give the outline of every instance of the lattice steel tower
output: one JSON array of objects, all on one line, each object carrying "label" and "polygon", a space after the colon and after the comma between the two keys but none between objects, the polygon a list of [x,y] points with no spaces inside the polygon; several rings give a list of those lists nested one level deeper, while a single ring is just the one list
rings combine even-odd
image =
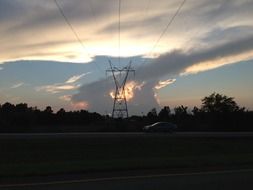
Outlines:
[{"label": "lattice steel tower", "polygon": [[135,70],[131,67],[131,60],[128,66],[127,66],[121,69],[116,67],[113,67],[111,61],[109,61],[110,67],[111,68],[105,71],[108,72],[112,73],[113,79],[114,79],[115,87],[114,99],[112,115],[113,118],[127,118],[128,116],[128,109],[126,95],[125,86],[130,72],[133,72],[134,74]]}]

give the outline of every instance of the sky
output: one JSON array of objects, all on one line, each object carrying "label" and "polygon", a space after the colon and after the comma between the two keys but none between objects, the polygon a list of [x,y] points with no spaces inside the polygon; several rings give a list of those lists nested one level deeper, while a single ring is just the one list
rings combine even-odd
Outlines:
[{"label": "sky", "polygon": [[[165,106],[173,107],[183,105],[190,107],[201,106],[201,99],[215,92],[233,97],[239,105],[251,110],[253,109],[253,20],[253,0],[247,0],[181,0],[159,0],[155,1],[147,0],[71,0],[45,0],[41,1],[19,0],[0,0],[0,104],[10,102],[15,104],[25,102],[32,106],[36,106],[42,110],[49,105],[56,111],[62,108],[69,110],[85,109],[103,114],[111,114],[115,85],[111,74],[105,71],[110,68],[109,60],[113,67],[123,68],[131,62],[132,66],[135,70],[135,74],[129,73],[126,89],[129,113],[140,115],[145,114],[153,108],[159,109]],[[125,76],[117,75],[120,81]]]}]

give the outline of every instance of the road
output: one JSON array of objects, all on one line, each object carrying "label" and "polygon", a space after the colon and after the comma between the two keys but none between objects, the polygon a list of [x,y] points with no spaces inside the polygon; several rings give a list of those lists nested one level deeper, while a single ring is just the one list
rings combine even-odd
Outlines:
[{"label": "road", "polygon": [[[179,189],[183,189],[206,190],[210,189],[214,190],[219,189],[225,190],[227,189],[231,190],[236,189],[253,189],[253,170],[235,170],[233,171],[197,173],[190,173],[153,175],[144,172],[137,176],[120,175],[120,177],[110,176],[107,178],[96,178],[88,179],[72,178],[71,181],[54,181],[55,179],[50,178],[49,183],[41,183],[43,180],[39,183],[34,183],[22,184],[19,186],[0,186],[0,190],[51,190],[69,190],[82,189],[95,190],[99,189],[112,190],[144,189],[147,190],[152,189],[157,190],[170,189],[174,190]],[[118,133],[120,132],[108,133],[103,133],[46,133],[34,134],[30,133],[16,134],[0,134],[0,139],[18,139],[18,141],[24,139],[35,139],[39,138],[43,139],[58,138],[68,139],[73,138],[94,138],[102,137],[103,139],[116,138],[134,138],[138,137],[145,138],[157,137],[180,138],[199,138],[204,137],[225,138],[242,138],[246,137],[253,138],[253,132],[176,132],[171,134],[135,133]]]},{"label": "road", "polygon": [[85,189],[92,190],[98,190],[102,189],[109,190],[143,190],[141,189],[150,190],[166,190],[170,189],[175,190],[185,190],[183,189],[192,190],[190,189],[199,190],[236,190],[240,189],[247,190],[253,190],[253,170],[247,169],[245,170],[237,170],[219,171],[192,173],[181,173],[171,174],[151,175],[145,174],[137,176],[110,177],[104,178],[83,179],[78,180],[66,181],[55,181],[44,183],[37,183],[14,185],[0,186],[0,190],[81,190]]},{"label": "road", "polygon": [[171,134],[169,133],[154,133],[132,132],[86,132],[84,133],[80,132],[76,132],[74,133],[4,133],[0,134],[0,139],[14,139],[18,138],[19,139],[40,138],[80,138],[88,138],[101,137],[105,138],[120,137],[128,138],[129,137],[152,137],[156,136],[181,137],[222,137],[220,138],[227,137],[253,137],[253,132],[175,132]]}]

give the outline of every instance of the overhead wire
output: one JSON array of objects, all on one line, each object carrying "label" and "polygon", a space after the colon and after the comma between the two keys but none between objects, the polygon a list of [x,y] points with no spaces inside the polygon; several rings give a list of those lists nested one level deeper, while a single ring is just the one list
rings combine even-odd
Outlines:
[{"label": "overhead wire", "polygon": [[121,66],[121,57],[120,59],[121,55],[121,0],[119,0],[118,7],[118,58],[119,66]]},{"label": "overhead wire", "polygon": [[[158,44],[167,31],[169,27],[173,22],[179,13],[186,1],[187,0],[183,0],[180,4],[173,16],[171,18],[166,26],[161,33],[156,41],[152,47],[150,51],[147,55],[151,55],[152,53],[155,49]],[[145,64],[147,62],[147,58],[146,57],[141,65]]]},{"label": "overhead wire", "polygon": [[[91,57],[91,56],[88,51],[86,47],[82,41],[74,28],[68,19],[66,15],[65,15],[63,10],[59,3],[58,4],[57,0],[54,0],[55,3],[60,13],[69,27],[73,33],[76,39],[80,44],[82,47],[86,52],[89,57]],[[102,72],[101,68],[98,65],[94,59],[94,62],[96,66],[99,70],[101,72]]]},{"label": "overhead wire", "polygon": [[[169,27],[173,22],[183,6],[185,4],[186,0],[183,0],[179,6],[175,13],[171,18],[166,26],[163,30],[147,55],[151,55],[160,41],[167,31]],[[60,5],[57,1],[58,0],[54,0],[55,4],[56,4],[59,11],[62,16],[69,27],[73,33],[78,42],[79,42],[88,55],[90,57],[91,57],[86,47],[80,38],[78,34],[68,19]],[[119,0],[118,7],[118,57],[119,67],[121,64],[121,0]],[[92,5],[90,5],[90,8],[92,12],[93,17],[95,18],[94,11]],[[145,13],[149,7],[150,1],[151,0],[148,0],[148,5],[146,6]],[[100,71],[102,71],[100,67],[97,64],[95,60],[94,61],[94,62],[97,67]],[[141,65],[145,64],[147,62],[147,58],[146,57]],[[110,60],[107,56],[108,61],[110,61]]]},{"label": "overhead wire", "polygon": [[145,8],[144,14],[147,15],[148,15],[150,6],[151,0],[147,0],[147,4]]},{"label": "overhead wire", "polygon": [[[148,16],[150,6],[151,2],[151,0],[146,0],[146,7],[145,5],[144,11],[140,12],[141,13],[137,16],[142,19]],[[130,61],[131,61],[135,60],[137,56],[136,55],[132,55],[131,57],[130,55]],[[138,40],[140,41],[140,37]]]},{"label": "overhead wire", "polygon": [[[149,11],[151,2],[151,0],[147,0],[146,2],[147,6],[146,4],[144,11],[140,14],[141,19],[145,18],[149,15]],[[136,58],[136,56],[134,55],[130,57],[130,59],[133,63]],[[140,42],[140,37],[139,40]]]},{"label": "overhead wire", "polygon": [[[94,21],[94,23],[98,23],[98,18],[97,20],[94,8],[92,1],[93,0],[88,0],[90,10]],[[112,60],[108,57],[110,56],[106,56],[108,62],[109,62]]]}]

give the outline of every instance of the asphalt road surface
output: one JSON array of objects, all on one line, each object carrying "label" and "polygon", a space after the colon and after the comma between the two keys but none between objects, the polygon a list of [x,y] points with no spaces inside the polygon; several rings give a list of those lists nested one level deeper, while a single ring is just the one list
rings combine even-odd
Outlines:
[{"label": "asphalt road surface", "polygon": [[[175,190],[179,189],[196,190],[232,190],[234,189],[253,190],[253,170],[231,170],[229,171],[225,171],[194,173],[168,174],[157,174],[153,175],[144,172],[140,175],[136,176],[129,176],[111,177],[97,178],[70,180],[62,180],[58,181],[53,179],[49,182],[44,183],[43,181],[37,183],[33,182],[16,185],[11,184],[0,185],[0,190],[76,190],[86,189],[89,190],[97,190],[101,189],[106,190],[143,190],[141,189],[150,190],[157,190],[170,189]],[[101,137],[105,138],[120,137],[126,138],[141,137],[147,138],[157,136],[167,136],[171,138],[190,137],[213,137],[221,138],[225,137],[229,138],[240,137],[253,137],[253,132],[176,132],[172,134],[148,133],[120,133],[59,133],[21,134],[0,134],[0,139],[18,139],[41,138],[86,138]]]},{"label": "asphalt road surface", "polygon": [[40,138],[74,138],[79,138],[77,137],[83,138],[104,137],[102,138],[123,137],[125,138],[130,137],[151,137],[158,136],[179,137],[253,137],[253,132],[175,132],[171,134],[169,133],[155,133],[133,132],[97,132],[81,133],[77,132],[75,133],[4,133],[0,134],[0,139],[8,139],[15,138],[13,139],[19,138],[17,139]]},{"label": "asphalt road surface", "polygon": [[253,170],[247,169],[245,170],[236,170],[220,171],[188,173],[168,174],[161,174],[151,175],[145,174],[137,176],[108,177],[104,178],[82,179],[78,180],[66,181],[55,181],[44,183],[36,183],[13,185],[0,186],[0,190],[85,190],[83,189],[92,190],[150,190],[169,190],[167,189],[176,190],[217,190],[236,190],[240,189],[247,190],[253,190]]}]

